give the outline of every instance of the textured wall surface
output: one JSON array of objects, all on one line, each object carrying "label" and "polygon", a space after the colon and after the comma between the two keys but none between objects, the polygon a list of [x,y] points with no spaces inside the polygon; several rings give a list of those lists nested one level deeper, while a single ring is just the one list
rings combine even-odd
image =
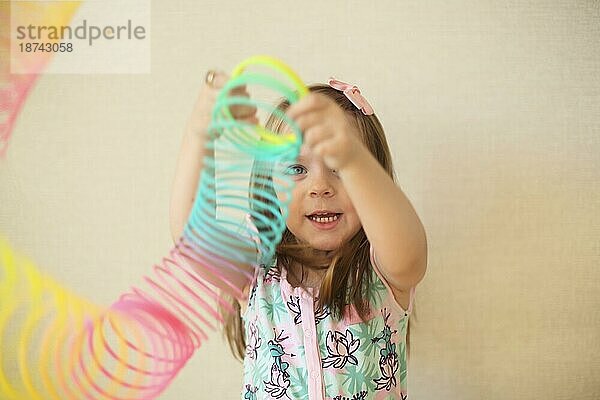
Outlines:
[{"label": "textured wall surface", "polygon": [[[168,219],[169,194],[184,124],[207,68],[217,67],[228,71],[245,57],[262,52],[282,58],[309,83],[326,80],[330,75],[359,85],[386,128],[400,186],[411,199],[427,230],[429,247],[428,273],[417,289],[416,317],[412,326],[409,393],[413,399],[597,399],[600,395],[600,207],[600,1],[370,1],[246,2],[174,0],[152,2],[152,74],[131,75],[42,75],[18,119],[5,160],[0,162],[0,232],[52,276],[95,301],[108,304],[142,277],[171,247]],[[241,365],[234,360],[218,333],[203,347],[160,399],[236,398],[241,388]]]}]

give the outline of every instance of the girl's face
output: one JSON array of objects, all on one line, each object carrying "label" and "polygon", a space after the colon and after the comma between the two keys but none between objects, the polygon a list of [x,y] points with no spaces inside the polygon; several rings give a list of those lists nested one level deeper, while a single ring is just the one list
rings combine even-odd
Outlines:
[{"label": "girl's face", "polygon": [[[297,161],[281,163],[275,167],[285,172],[295,184],[288,207],[289,213],[286,222],[288,229],[300,240],[308,243],[313,249],[327,251],[334,250],[352,238],[361,229],[361,223],[349,197],[336,171],[328,169],[321,158],[313,154],[308,147],[303,145]],[[335,217],[328,215],[324,216],[319,220],[314,220],[309,217],[318,215],[324,212],[335,213]],[[284,201],[285,194],[275,190],[280,201]]]}]

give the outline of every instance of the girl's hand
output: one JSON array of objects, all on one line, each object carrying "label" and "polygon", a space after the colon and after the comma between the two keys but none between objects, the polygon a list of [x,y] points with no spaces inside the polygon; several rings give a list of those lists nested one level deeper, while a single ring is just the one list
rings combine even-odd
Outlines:
[{"label": "girl's hand", "polygon": [[[193,107],[193,110],[186,126],[186,133],[200,138],[204,141],[208,138],[208,130],[211,120],[212,111],[215,104],[217,96],[219,92],[229,79],[229,77],[226,73],[219,71],[215,71],[215,75],[211,85],[203,81],[203,83],[198,96]],[[258,124],[258,119],[256,115],[257,110],[255,106],[237,105],[229,107],[234,119],[253,124]],[[250,97],[245,85],[237,87],[230,91],[229,96],[239,96]]]},{"label": "girl's hand", "polygon": [[362,146],[357,129],[352,126],[345,113],[340,106],[327,96],[317,93],[309,93],[306,97],[289,107],[286,113],[290,118],[294,119],[303,133],[303,145],[307,145],[313,153],[322,158],[328,168],[340,171],[347,167],[358,153]]}]

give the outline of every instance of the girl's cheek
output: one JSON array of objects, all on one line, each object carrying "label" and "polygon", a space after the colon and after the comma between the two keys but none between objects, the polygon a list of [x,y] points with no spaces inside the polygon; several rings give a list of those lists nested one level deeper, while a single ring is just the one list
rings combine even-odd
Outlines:
[{"label": "girl's cheek", "polygon": [[289,201],[293,201],[293,197],[289,192],[281,191],[276,190],[276,195],[280,203],[285,203]]}]

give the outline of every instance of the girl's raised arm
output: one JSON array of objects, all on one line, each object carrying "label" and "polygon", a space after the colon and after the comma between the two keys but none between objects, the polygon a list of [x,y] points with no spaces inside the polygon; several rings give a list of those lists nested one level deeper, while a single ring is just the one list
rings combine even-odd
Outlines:
[{"label": "girl's raised arm", "polygon": [[[206,149],[206,144],[209,139],[208,129],[210,124],[211,115],[218,93],[228,80],[228,75],[216,71],[212,84],[204,83],[193,108],[192,114],[187,123],[183,137],[171,193],[170,208],[170,228],[173,241],[175,245],[179,244],[181,238],[194,203],[204,162],[204,157],[208,155],[214,158],[214,149]],[[207,281],[233,295],[237,293],[228,285],[234,285],[238,290],[242,290],[248,283],[248,275],[252,273],[252,266],[235,263],[235,268],[224,268],[217,273],[212,272],[202,262],[198,263],[193,257],[187,257],[187,261],[196,271],[202,277]],[[258,120],[256,116],[256,107],[244,106],[230,106],[230,111],[235,119],[249,123],[258,124]],[[232,90],[229,95],[250,97],[243,85]],[[214,205],[211,210],[212,217],[216,219],[216,210]],[[249,251],[240,244],[240,250]]]},{"label": "girl's raised arm", "polygon": [[[212,110],[218,93],[228,80],[228,75],[221,72],[215,72],[212,84],[204,83],[200,91],[185,129],[182,141],[171,192],[170,209],[170,228],[173,242],[177,243],[182,235],[186,223],[189,217],[195,198],[203,165],[203,160],[206,155],[214,156],[214,150],[205,149],[206,142],[209,140],[208,129],[210,122]],[[231,106],[231,112],[235,119],[257,124],[256,107],[244,106]],[[250,97],[244,86],[231,90],[230,95]]]}]

